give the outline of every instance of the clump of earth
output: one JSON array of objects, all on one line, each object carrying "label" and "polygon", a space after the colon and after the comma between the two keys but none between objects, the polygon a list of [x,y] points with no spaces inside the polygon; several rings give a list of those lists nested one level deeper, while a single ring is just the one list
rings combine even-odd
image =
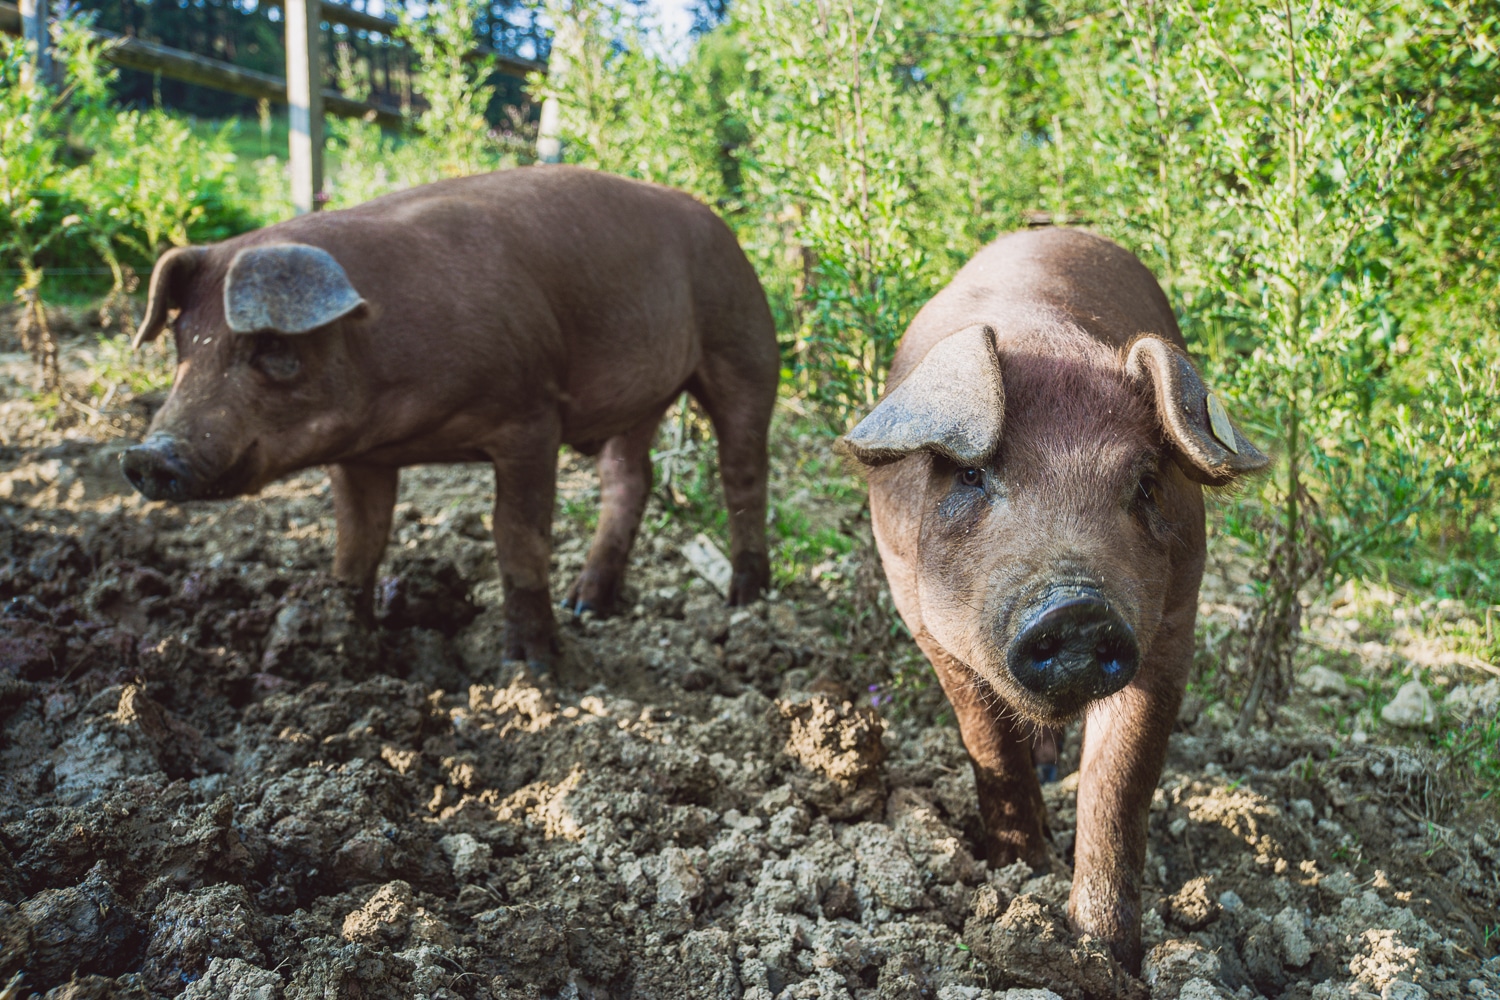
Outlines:
[{"label": "clump of earth", "polygon": [[[382,584],[378,628],[365,628],[342,587],[330,578],[332,518],[324,474],[309,471],[250,499],[174,507],[140,501],[116,472],[123,439],[104,429],[60,431],[15,393],[0,408],[0,998],[475,998],[744,998],[748,1000],[1100,1000],[1104,998],[1500,998],[1500,830],[1453,795],[1442,760],[1427,751],[1352,742],[1316,724],[1323,695],[1301,688],[1274,728],[1236,737],[1226,713],[1189,696],[1153,806],[1144,888],[1147,961],[1139,979],[1066,927],[1078,739],[1046,794],[1057,870],[991,866],[976,853],[980,833],[968,760],[939,693],[892,619],[857,501],[823,499],[803,489],[810,442],[780,434],[773,490],[857,539],[850,554],[750,608],[729,609],[681,553],[700,528],[653,503],[634,553],[625,612],[611,620],[565,619],[562,663],[545,676],[501,659],[500,595],[487,531],[490,479],[480,466],[408,470]],[[564,458],[553,583],[559,597],[582,564],[597,487],[588,460]]]}]

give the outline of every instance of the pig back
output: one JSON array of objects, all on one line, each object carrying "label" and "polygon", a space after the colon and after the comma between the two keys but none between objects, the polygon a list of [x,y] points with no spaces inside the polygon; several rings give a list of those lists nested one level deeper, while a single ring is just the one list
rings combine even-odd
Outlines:
[{"label": "pig back", "polygon": [[441,385],[445,410],[501,409],[518,414],[561,406],[565,441],[600,441],[625,429],[680,390],[702,359],[702,317],[758,306],[766,317],[770,350],[776,349],[762,292],[731,232],[709,209],[681,192],[573,167],[535,166],[422,185],[345,210],[306,216],[241,237],[234,245],[294,241],[321,247],[333,253],[372,308],[366,328],[368,376],[379,385]]}]

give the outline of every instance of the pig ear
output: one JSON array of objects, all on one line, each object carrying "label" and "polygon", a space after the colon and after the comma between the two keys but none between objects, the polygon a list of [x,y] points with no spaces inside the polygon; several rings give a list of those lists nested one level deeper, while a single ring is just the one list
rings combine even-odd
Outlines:
[{"label": "pig ear", "polygon": [[936,344],[910,373],[865,418],[842,439],[842,446],[867,466],[886,463],[920,450],[932,451],[964,467],[980,466],[992,457],[999,443],[1004,411],[1004,393],[993,328],[977,324],[953,334]]},{"label": "pig ear", "polygon": [[351,313],[365,304],[336,258],[321,248],[292,243],[251,247],[238,252],[232,260],[224,283],[224,302],[227,325],[236,333],[273,331],[284,334],[304,334]]},{"label": "pig ear", "polygon": [[166,325],[169,310],[178,305],[188,282],[199,267],[207,251],[204,247],[177,247],[168,251],[159,258],[153,270],[149,284],[146,313],[132,340],[133,350],[155,339]]},{"label": "pig ear", "polygon": [[1125,370],[1135,380],[1150,383],[1161,425],[1181,456],[1180,466],[1189,478],[1204,485],[1223,486],[1241,476],[1263,470],[1271,461],[1233,425],[1219,400],[1207,388],[1184,351],[1155,336],[1145,335],[1133,342],[1128,351]]}]

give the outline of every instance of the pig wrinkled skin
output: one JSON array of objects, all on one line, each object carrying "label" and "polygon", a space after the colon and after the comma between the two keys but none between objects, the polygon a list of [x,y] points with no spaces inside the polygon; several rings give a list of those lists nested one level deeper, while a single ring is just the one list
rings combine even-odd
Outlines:
[{"label": "pig wrinkled skin", "polygon": [[1206,541],[1202,485],[1225,486],[1269,462],[1224,416],[1216,423],[1166,298],[1148,270],[1129,252],[1084,232],[1058,229],[1012,234],[983,249],[913,320],[894,359],[885,398],[843,440],[843,447],[868,467],[873,529],[896,607],[942,682],[972,760],[990,862],[1050,865],[1043,804],[1031,754],[1031,735],[1083,714],[1085,719],[1070,916],[1076,930],[1102,938],[1129,969],[1141,968],[1141,889],[1149,808],[1189,672]]},{"label": "pig wrinkled skin", "polygon": [[612,611],[652,481],[649,448],[664,410],[685,390],[701,402],[716,430],[731,539],[731,604],[751,602],[769,582],[765,529],[768,427],[780,371],[773,322],[759,281],[728,227],[708,208],[681,192],[573,167],[535,166],[420,186],[341,211],[307,215],[214,245],[171,250],[157,262],[137,346],[156,337],[171,319],[178,359],[175,381],[144,442],[122,457],[126,477],[151,499],[179,501],[247,495],[296,470],[328,465],[337,523],[335,575],[359,588],[362,610],[369,612],[376,572],[389,537],[400,467],[420,463],[486,461],[495,468],[494,537],[505,595],[506,657],[548,666],[557,651],[548,575],[557,454],[562,443],[599,456],[602,516],[584,568],[564,603],[575,610]]}]

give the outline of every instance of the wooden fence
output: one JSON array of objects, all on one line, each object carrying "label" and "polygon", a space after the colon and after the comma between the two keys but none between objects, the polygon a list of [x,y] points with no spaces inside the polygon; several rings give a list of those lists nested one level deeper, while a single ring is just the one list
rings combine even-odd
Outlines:
[{"label": "wooden fence", "polygon": [[[108,43],[103,56],[115,65],[201,86],[287,105],[289,126],[289,159],[293,204],[299,213],[316,210],[320,206],[323,183],[323,115],[327,113],[373,121],[396,128],[408,119],[402,109],[383,102],[354,100],[321,83],[323,77],[320,35],[325,23],[392,37],[399,23],[324,0],[263,0],[284,10],[286,65],[285,79],[137,38],[95,29],[94,34]],[[44,80],[49,78],[48,0],[20,0],[20,5],[0,0],[0,31],[22,35],[34,45],[34,71]],[[558,111],[550,100],[543,105],[538,151],[543,159],[556,160],[561,149],[554,134]],[[543,63],[482,51],[494,57],[500,72],[519,77],[547,70]]]}]

